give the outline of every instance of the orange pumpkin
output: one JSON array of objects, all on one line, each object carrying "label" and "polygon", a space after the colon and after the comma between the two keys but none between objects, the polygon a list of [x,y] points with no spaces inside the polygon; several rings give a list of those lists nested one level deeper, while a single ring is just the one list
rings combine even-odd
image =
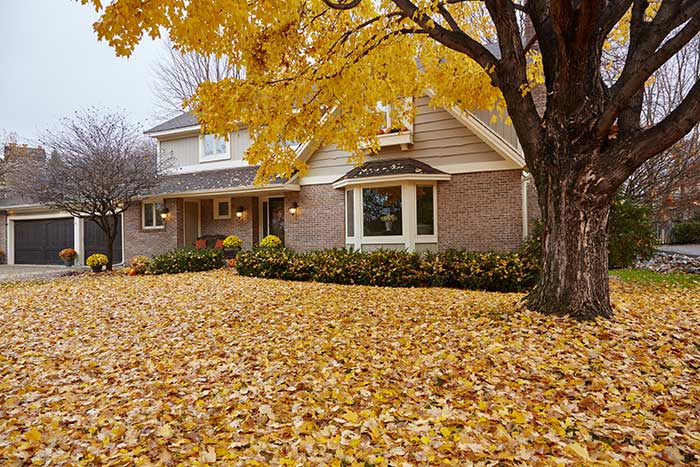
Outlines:
[{"label": "orange pumpkin", "polygon": [[228,266],[232,268],[234,268],[236,264],[236,259],[234,258],[228,260]]},{"label": "orange pumpkin", "polygon": [[134,268],[133,267],[128,270],[128,275],[130,276],[134,276],[138,274],[138,271]]}]

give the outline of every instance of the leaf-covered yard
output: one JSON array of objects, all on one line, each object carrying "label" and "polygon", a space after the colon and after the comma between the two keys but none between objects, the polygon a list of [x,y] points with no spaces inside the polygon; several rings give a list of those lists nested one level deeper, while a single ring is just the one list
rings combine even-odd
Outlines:
[{"label": "leaf-covered yard", "polygon": [[0,463],[4,465],[102,465],[401,466],[494,464],[505,465],[668,465],[700,462],[700,289],[612,283],[616,318],[596,324],[543,316],[516,308],[520,295],[437,289],[389,289],[247,279],[221,271],[156,277],[97,276],[69,278],[39,284],[21,283],[0,286]]}]

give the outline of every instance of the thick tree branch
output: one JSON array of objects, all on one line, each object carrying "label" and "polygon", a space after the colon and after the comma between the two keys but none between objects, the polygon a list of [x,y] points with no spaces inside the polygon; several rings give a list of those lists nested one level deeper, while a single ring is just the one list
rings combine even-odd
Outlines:
[{"label": "thick tree branch", "polygon": [[640,66],[634,69],[628,69],[627,76],[622,76],[610,90],[611,97],[603,114],[599,119],[596,128],[596,133],[599,137],[607,135],[615,120],[629,102],[643,87],[646,81],[663,65],[687,44],[700,30],[700,16],[696,16],[683,27],[681,31],[662,45],[655,54],[650,57]]}]

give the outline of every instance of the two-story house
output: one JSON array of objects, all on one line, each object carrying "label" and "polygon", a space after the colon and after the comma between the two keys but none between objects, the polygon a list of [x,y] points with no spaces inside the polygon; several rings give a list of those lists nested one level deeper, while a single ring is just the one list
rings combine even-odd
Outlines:
[{"label": "two-story house", "polygon": [[[159,153],[172,157],[175,166],[156,194],[140,200],[123,214],[122,258],[159,253],[179,247],[192,246],[198,237],[233,234],[242,237],[244,248],[252,247],[268,234],[278,235],[287,247],[300,251],[349,246],[366,251],[381,248],[437,251],[458,248],[479,251],[505,251],[517,249],[528,232],[528,224],[537,214],[535,197],[528,177],[523,176],[524,160],[513,128],[501,119],[494,124],[488,112],[464,112],[456,108],[431,108],[428,97],[418,99],[415,121],[406,130],[379,135],[381,150],[358,168],[348,162],[348,154],[333,146],[298,145],[297,153],[309,166],[307,173],[261,186],[253,185],[257,168],[245,162],[244,154],[251,141],[246,128],[231,134],[229,140],[202,133],[196,117],[185,113],[145,132],[157,141]],[[37,215],[36,207],[14,206],[0,200],[0,226],[4,226],[9,261],[22,262],[12,251],[16,243],[17,224]],[[80,224],[76,221],[74,242],[80,254],[85,251]]]}]

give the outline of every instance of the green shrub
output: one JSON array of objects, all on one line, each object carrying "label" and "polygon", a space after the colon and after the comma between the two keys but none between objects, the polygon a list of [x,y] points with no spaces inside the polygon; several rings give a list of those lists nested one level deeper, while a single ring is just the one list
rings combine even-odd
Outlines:
[{"label": "green shrub", "polygon": [[235,249],[240,249],[242,246],[242,241],[238,236],[232,235],[227,237],[223,240],[223,244],[224,248]]},{"label": "green shrub", "polygon": [[672,238],[674,243],[680,243],[684,244],[689,243],[700,243],[700,221],[693,221],[691,222],[686,222],[674,225],[672,229]]},{"label": "green shrub", "polygon": [[610,269],[630,267],[639,259],[648,259],[655,252],[656,236],[649,220],[649,208],[633,201],[618,197],[612,202],[608,227],[608,242],[609,264]]},{"label": "green shrub", "polygon": [[[612,203],[608,226],[608,246],[609,268],[631,267],[637,260],[649,258],[655,251],[656,236],[649,220],[649,211],[647,207],[623,198],[618,198]],[[529,261],[541,264],[543,249],[542,239],[543,231],[543,221],[538,220],[529,239],[524,243],[519,253]]]},{"label": "green shrub", "polygon": [[144,274],[148,269],[151,260],[146,256],[142,256],[138,255],[131,258],[130,262],[130,266],[136,274]]},{"label": "green shrub", "polygon": [[268,235],[261,240],[260,245],[261,247],[268,248],[278,248],[282,247],[282,242],[280,238],[274,235]]},{"label": "green shrub", "polygon": [[273,249],[260,248],[239,254],[236,266],[240,274],[245,276],[331,283],[397,287],[422,287],[435,286],[508,292],[523,291],[536,284],[539,266],[519,254],[473,253],[458,251],[439,253],[412,253],[404,251],[382,250],[366,253],[342,249],[336,249],[297,254],[287,249]]},{"label": "green shrub", "polygon": [[175,250],[152,258],[149,265],[149,271],[154,274],[172,274],[186,272],[195,272],[213,270],[224,266],[224,258],[221,250],[208,248],[196,249],[187,248]]}]

